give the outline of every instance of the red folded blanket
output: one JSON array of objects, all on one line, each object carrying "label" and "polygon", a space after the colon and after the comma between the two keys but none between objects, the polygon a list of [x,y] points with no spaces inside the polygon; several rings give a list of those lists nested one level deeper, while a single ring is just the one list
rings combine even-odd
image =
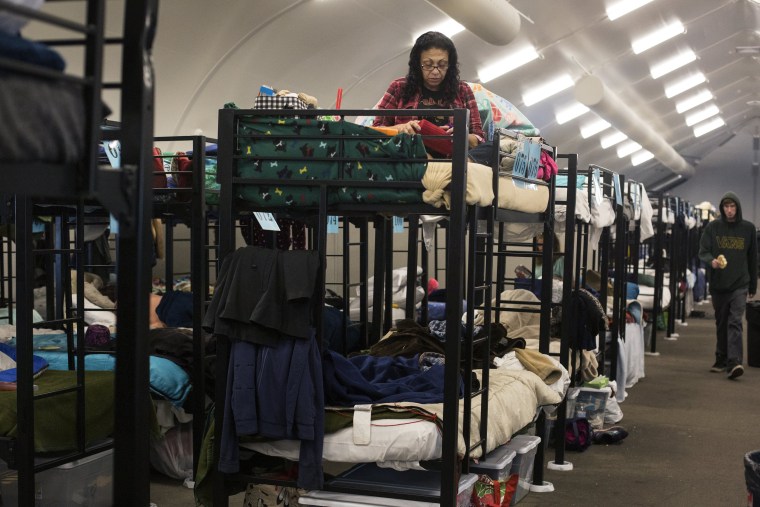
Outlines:
[{"label": "red folded blanket", "polygon": [[[423,136],[423,144],[437,155],[445,157],[451,157],[453,150],[453,138],[444,129],[424,119],[419,122],[421,128],[420,132]],[[446,138],[432,137],[426,137],[429,136],[447,136]]]}]

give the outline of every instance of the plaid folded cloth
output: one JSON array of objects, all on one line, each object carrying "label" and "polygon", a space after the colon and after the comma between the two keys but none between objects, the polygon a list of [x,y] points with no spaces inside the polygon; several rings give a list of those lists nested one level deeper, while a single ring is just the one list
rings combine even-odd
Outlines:
[{"label": "plaid folded cloth", "polygon": [[254,105],[254,109],[308,109],[306,104],[300,97],[280,96],[257,96]]}]

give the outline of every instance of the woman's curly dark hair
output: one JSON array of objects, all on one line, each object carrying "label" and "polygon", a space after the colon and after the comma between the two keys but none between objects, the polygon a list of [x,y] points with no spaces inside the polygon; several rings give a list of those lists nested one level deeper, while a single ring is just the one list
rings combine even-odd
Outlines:
[{"label": "woman's curly dark hair", "polygon": [[460,80],[457,51],[454,44],[450,38],[439,32],[429,31],[418,37],[410,53],[408,64],[409,68],[403,93],[403,99],[405,103],[421,90],[423,82],[421,63],[421,53],[432,48],[448,51],[448,69],[441,84],[441,90],[446,101],[453,102],[457,95]]}]

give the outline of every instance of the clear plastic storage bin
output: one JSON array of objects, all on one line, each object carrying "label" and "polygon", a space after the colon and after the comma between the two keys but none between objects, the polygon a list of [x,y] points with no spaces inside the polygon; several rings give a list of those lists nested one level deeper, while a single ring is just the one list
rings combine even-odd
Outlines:
[{"label": "clear plastic storage bin", "polygon": [[511,505],[515,505],[520,501],[529,493],[531,488],[534,464],[534,460],[541,438],[537,436],[527,435],[517,435],[505,446],[516,453],[512,463],[510,475],[519,474],[518,484],[514,495],[512,499]]},{"label": "clear plastic storage bin", "polygon": [[[113,503],[113,450],[108,450],[35,474],[35,507],[110,507]],[[19,506],[18,498],[17,471],[9,469],[3,464],[0,474],[0,495],[4,506]]]},{"label": "clear plastic storage bin", "polygon": [[[356,489],[367,493],[367,495],[324,491],[310,491],[300,497],[298,502],[302,505],[315,506],[342,507],[433,507],[440,505],[436,502],[414,501],[388,497],[371,496],[373,491],[398,495],[403,494],[418,494],[436,496],[440,493],[441,477],[439,472],[417,470],[399,471],[378,467],[374,464],[364,464],[353,468],[331,481],[330,485]],[[477,474],[467,474],[460,477],[457,501],[457,507],[469,507],[473,488],[477,478]]]}]

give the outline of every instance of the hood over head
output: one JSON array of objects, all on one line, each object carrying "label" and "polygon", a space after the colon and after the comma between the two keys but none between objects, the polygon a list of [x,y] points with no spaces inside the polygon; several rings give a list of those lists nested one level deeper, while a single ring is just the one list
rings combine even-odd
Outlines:
[{"label": "hood over head", "polygon": [[725,200],[731,200],[735,202],[737,210],[736,215],[736,222],[742,222],[742,210],[740,201],[737,195],[731,191],[727,192],[721,197],[718,208],[719,208],[720,214],[722,220],[726,221],[723,208],[723,204]]}]

